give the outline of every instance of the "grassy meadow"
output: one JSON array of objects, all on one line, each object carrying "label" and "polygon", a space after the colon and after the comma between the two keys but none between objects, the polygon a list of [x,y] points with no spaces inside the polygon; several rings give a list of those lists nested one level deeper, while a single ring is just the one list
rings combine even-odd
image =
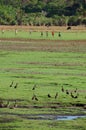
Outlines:
[{"label": "grassy meadow", "polygon": [[[20,39],[37,39],[52,40],[86,40],[86,31],[81,31],[83,30],[79,31],[75,30],[76,31],[72,30],[74,31],[69,30],[63,31],[65,30],[56,30],[58,31],[54,30],[56,31],[52,30],[48,31],[48,36],[47,35],[46,31],[47,33],[47,31],[43,30],[44,31],[37,30],[39,31],[35,30],[37,31],[33,30],[29,30],[15,29],[17,30],[13,29],[15,30],[0,30],[0,38],[13,38],[17,39],[15,38]],[[61,33],[61,37],[58,36],[59,32]],[[54,31],[54,36],[52,36],[52,31]],[[43,36],[41,36],[41,32],[43,32]]]},{"label": "grassy meadow", "polygon": [[[1,41],[0,42],[0,104],[5,104],[9,101],[8,107],[0,108],[0,130],[28,130],[74,130],[78,129],[81,130],[85,130],[86,126],[86,118],[81,118],[74,120],[66,120],[62,121],[56,120],[46,120],[36,119],[36,115],[48,114],[55,115],[86,115],[86,43],[81,41],[72,41],[74,42],[67,41],[67,43],[63,41],[59,42],[59,41],[53,42],[55,41],[21,41],[3,41],[2,38],[9,38],[42,39],[46,39],[55,40],[59,39],[57,32],[53,38],[50,32],[47,39],[45,33],[43,37],[40,36],[40,32],[33,32],[30,35],[29,32],[20,31],[15,35],[15,31],[7,31],[0,34]],[[75,32],[63,32],[60,38],[62,40],[86,40],[85,33]],[[17,107],[13,108],[16,100]],[[37,100],[31,98],[36,95]],[[65,92],[61,91],[63,86],[64,91]],[[13,82],[12,86],[9,85]],[[70,95],[73,94],[74,98]],[[31,117],[31,119],[28,118]],[[57,97],[56,95],[57,92]]]}]

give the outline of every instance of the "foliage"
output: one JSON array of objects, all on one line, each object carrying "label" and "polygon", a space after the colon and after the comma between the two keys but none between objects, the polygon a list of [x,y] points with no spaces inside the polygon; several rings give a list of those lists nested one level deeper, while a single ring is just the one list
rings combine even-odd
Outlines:
[{"label": "foliage", "polygon": [[[5,24],[6,25],[17,25],[15,24],[22,25],[30,24],[32,23],[34,25],[39,25],[46,24],[47,20],[48,21],[50,20],[47,24],[49,23],[50,25],[54,24],[55,25],[61,25],[59,26],[65,25],[65,23],[68,24],[70,23],[70,18],[71,20],[73,16],[73,19],[71,25],[74,25],[85,24],[85,22],[76,22],[75,21],[76,18],[76,21],[80,20],[77,18],[80,16],[81,16],[83,21],[83,20],[86,15],[86,1],[84,0],[69,0],[71,1],[65,0],[32,0],[14,0],[16,1],[10,0],[0,0],[0,17],[1,15],[0,23],[1,25]],[[67,23],[66,22],[66,17],[69,17],[69,22]],[[35,23],[34,20],[36,17],[36,20]],[[46,22],[44,22],[43,18],[44,19],[45,19]],[[40,14],[39,18],[38,17],[39,13]],[[37,20],[37,19],[41,19],[39,20]],[[34,13],[34,17],[33,15]],[[64,15],[64,19],[63,17]],[[52,20],[50,19],[54,19]],[[31,20],[28,20],[29,19]],[[58,22],[59,21],[61,22]]]}]

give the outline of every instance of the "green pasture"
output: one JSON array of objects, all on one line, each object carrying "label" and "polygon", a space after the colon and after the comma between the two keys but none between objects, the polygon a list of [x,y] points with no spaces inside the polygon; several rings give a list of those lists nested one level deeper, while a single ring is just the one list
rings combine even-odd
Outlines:
[{"label": "green pasture", "polygon": [[[36,120],[28,120],[28,118],[24,117],[24,114],[48,114],[46,113],[62,115],[69,114],[86,114],[86,110],[85,109],[77,108],[72,108],[72,104],[86,104],[86,53],[82,52],[83,48],[85,51],[85,45],[84,48],[82,47],[80,52],[60,52],[38,51],[19,51],[11,50],[11,51],[0,49],[0,101],[3,101],[4,104],[6,104],[8,99],[10,102],[9,106],[13,105],[15,100],[17,100],[17,105],[25,107],[26,108],[16,108],[12,109],[8,108],[0,108],[0,130],[25,130],[58,130],[74,130],[78,129],[81,130],[85,130],[86,126],[86,118],[73,120],[69,121]],[[64,88],[66,92],[67,89],[70,93],[72,91],[75,95],[79,94],[78,98],[72,98],[69,93],[69,95],[68,95],[64,92],[61,91],[63,85]],[[37,95],[38,101],[32,100],[32,98],[35,93],[36,97]],[[14,35],[9,32],[5,37],[8,36],[12,38],[13,36]],[[57,106],[58,103],[61,106],[57,108],[53,108],[53,106]],[[58,96],[55,100],[55,95],[57,91],[58,92]],[[18,84],[17,88],[13,88],[17,82]],[[48,98],[47,94],[51,94],[51,98]],[[34,85],[36,85],[36,86],[35,90],[32,90]],[[10,85],[13,80],[13,85],[11,88]],[[4,42],[3,45],[5,45],[9,43]],[[35,35],[35,39],[36,37],[35,32],[31,35]],[[36,32],[37,36],[41,33]],[[35,106],[39,107],[37,108],[31,108]],[[77,87],[77,91],[75,94],[74,90],[76,90]],[[23,116],[19,116],[19,114],[23,114]],[[28,42],[28,44],[33,44],[30,42]],[[72,33],[68,33],[69,36]],[[23,35],[25,33],[22,33],[22,37]],[[67,39],[66,34],[64,34]],[[10,44],[14,44],[15,43],[10,43]],[[5,34],[6,33],[4,33],[3,38]],[[74,38],[72,37],[70,36],[70,38]],[[3,42],[0,42],[1,45],[2,43]],[[69,109],[67,108],[70,107]]]},{"label": "green pasture", "polygon": [[61,30],[60,34],[61,32],[61,37],[58,36],[59,33],[58,29],[57,32],[54,33],[54,37],[52,36],[52,32],[48,32],[48,36],[46,36],[46,31],[43,31],[43,36],[41,36],[41,32],[39,31],[31,31],[17,30],[17,33],[15,33],[15,30],[4,30],[4,31],[3,33],[1,29],[0,34],[0,38],[17,38],[21,39],[19,38],[24,39],[43,39],[47,40],[45,39],[54,40],[86,40],[86,31],[82,32],[83,31],[69,31],[63,32],[65,31],[62,32]]},{"label": "green pasture", "polygon": [[[31,99],[34,92],[37,96],[38,94],[39,101],[38,103],[56,101],[65,103],[76,102],[79,100],[81,102],[85,103],[86,99],[85,100],[85,95],[86,87],[85,89],[86,83],[86,64],[85,60],[86,58],[86,54],[81,53],[83,54],[71,53],[72,52],[68,53],[48,52],[23,52],[5,51],[1,51],[0,54],[0,83],[2,87],[1,88],[0,95],[2,98],[9,99],[13,99],[17,98],[18,99],[22,99],[29,100],[29,102],[32,102]],[[65,89],[69,89],[71,91],[76,89],[76,88],[81,90],[79,91],[83,91],[80,94],[79,99],[73,99],[69,96],[64,93],[61,92],[61,89],[63,85]],[[18,87],[17,89],[11,88],[9,86],[13,80],[14,82],[14,86],[17,82],[18,83]],[[57,99],[54,98],[56,92],[60,93],[59,94],[59,98]],[[52,96],[51,100],[47,98],[47,94],[50,93]],[[32,89],[36,83],[36,88],[33,92]]]}]

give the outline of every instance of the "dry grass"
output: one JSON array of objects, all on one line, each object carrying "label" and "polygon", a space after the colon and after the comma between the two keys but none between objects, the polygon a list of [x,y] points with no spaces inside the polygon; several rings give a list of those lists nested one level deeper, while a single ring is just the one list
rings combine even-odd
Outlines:
[{"label": "dry grass", "polygon": [[[38,31],[42,31],[40,30],[44,31],[49,30],[47,31],[52,31],[52,30],[57,31],[61,31],[65,32],[70,30],[67,30],[67,26],[48,26],[50,27],[42,26],[4,26],[6,25],[2,26],[4,25],[0,26],[0,30],[4,29],[5,30],[12,30],[17,29],[22,30],[20,29],[28,31],[29,30]],[[71,31],[75,32],[76,31],[82,31],[82,32],[86,31],[86,27],[84,26],[72,26],[71,29]]]}]

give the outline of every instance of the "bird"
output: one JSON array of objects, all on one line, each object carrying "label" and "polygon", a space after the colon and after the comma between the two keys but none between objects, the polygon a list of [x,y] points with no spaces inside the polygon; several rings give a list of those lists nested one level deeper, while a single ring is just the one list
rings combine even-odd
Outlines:
[{"label": "bird", "polygon": [[0,108],[3,108],[3,101],[4,100],[0,99]]},{"label": "bird", "polygon": [[10,87],[14,86],[13,85],[13,80],[12,83],[11,82]]},{"label": "bird", "polygon": [[52,95],[48,94],[48,98],[51,98],[51,96]]},{"label": "bird", "polygon": [[78,98],[79,94],[77,93],[76,97],[75,95],[74,98]]},{"label": "bird", "polygon": [[15,108],[17,108],[18,104],[17,106],[17,100],[15,100],[14,107]]},{"label": "bird", "polygon": [[74,96],[71,91],[71,97],[74,98],[78,98],[79,94],[77,93],[78,94]]},{"label": "bird", "polygon": [[38,101],[38,99],[39,98],[35,97],[35,100]]},{"label": "bird", "polygon": [[74,98],[74,96],[72,92],[71,93],[71,97]]},{"label": "bird", "polygon": [[18,84],[17,82],[16,85],[15,84],[14,88],[17,88]]},{"label": "bird", "polygon": [[38,101],[38,99],[36,95],[34,94],[32,98],[32,100],[34,100]]},{"label": "bird", "polygon": [[9,104],[9,99],[6,104],[3,104],[3,107],[6,108],[7,108]]},{"label": "bird", "polygon": [[33,90],[35,90],[36,86],[36,84],[35,84],[32,89]]},{"label": "bird", "polygon": [[2,100],[0,103],[0,108],[7,108],[9,104],[9,102],[8,100],[6,104],[2,103],[4,102]]},{"label": "bird", "polygon": [[56,92],[55,99],[58,97],[58,92]]},{"label": "bird", "polygon": [[66,94],[69,94],[69,92],[70,91],[66,90]]},{"label": "bird", "polygon": [[17,108],[17,104],[16,99],[13,105],[9,105],[8,108],[11,109]]},{"label": "bird", "polygon": [[34,100],[36,95],[35,94],[32,96],[32,100]]},{"label": "bird", "polygon": [[62,90],[61,88],[62,92],[64,92],[64,89],[62,85]]},{"label": "bird", "polygon": [[77,88],[73,91],[76,93],[77,92]]}]

